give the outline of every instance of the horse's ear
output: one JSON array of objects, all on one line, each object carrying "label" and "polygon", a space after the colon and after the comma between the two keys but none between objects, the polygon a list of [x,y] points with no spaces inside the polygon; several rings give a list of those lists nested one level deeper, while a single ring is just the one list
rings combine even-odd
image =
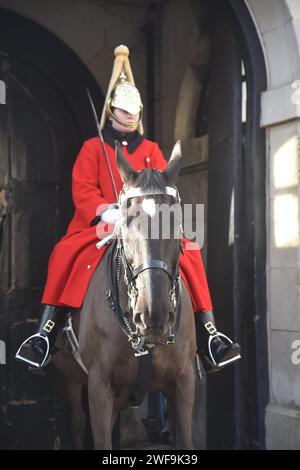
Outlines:
[{"label": "horse's ear", "polygon": [[164,174],[167,178],[168,182],[175,185],[181,168],[182,159],[181,148],[181,142],[179,139],[174,146],[172,151],[171,156],[166,169],[165,168]]},{"label": "horse's ear", "polygon": [[137,173],[132,167],[126,158],[122,150],[121,144],[117,141],[115,141],[115,146],[116,156],[118,168],[120,172],[121,177],[124,184],[134,180],[137,175]]}]

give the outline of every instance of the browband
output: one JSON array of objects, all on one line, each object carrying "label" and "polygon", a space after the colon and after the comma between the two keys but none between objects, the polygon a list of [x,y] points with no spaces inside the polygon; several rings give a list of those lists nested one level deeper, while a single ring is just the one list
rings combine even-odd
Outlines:
[{"label": "browband", "polygon": [[177,189],[168,186],[163,190],[156,190],[146,191],[140,188],[132,188],[125,192],[127,193],[120,193],[120,201],[122,204],[125,200],[136,197],[141,197],[159,195],[166,194],[175,197],[177,200],[178,194]]}]

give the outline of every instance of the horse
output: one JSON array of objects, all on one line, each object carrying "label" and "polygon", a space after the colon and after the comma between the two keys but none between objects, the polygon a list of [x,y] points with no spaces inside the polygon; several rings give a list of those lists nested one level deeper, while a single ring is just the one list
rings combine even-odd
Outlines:
[{"label": "horse", "polygon": [[151,222],[155,208],[163,204],[168,207],[180,203],[176,182],[180,170],[182,157],[180,143],[174,146],[168,165],[163,172],[149,168],[136,172],[131,166],[124,155],[121,146],[116,144],[116,158],[123,184],[119,202],[121,214],[116,226],[115,235],[93,275],[81,308],[72,316],[79,340],[79,352],[87,374],[60,351],[53,358],[53,363],[61,373],[64,382],[63,389],[69,400],[75,448],[83,448],[84,435],[83,426],[85,419],[81,404],[81,387],[87,387],[90,416],[94,448],[112,450],[112,431],[120,412],[131,404],[138,382],[140,363],[143,356],[151,353],[150,369],[147,373],[147,391],[158,391],[163,393],[167,400],[169,420],[175,449],[193,449],[192,421],[195,398],[195,375],[194,362],[196,354],[196,340],[193,309],[189,293],[179,274],[179,257],[181,249],[181,237],[175,236],[176,229],[181,229],[181,220],[172,219],[172,233],[167,239],[162,236],[161,218],[159,224],[159,236],[153,238],[146,236],[137,214],[143,213],[144,221]]}]

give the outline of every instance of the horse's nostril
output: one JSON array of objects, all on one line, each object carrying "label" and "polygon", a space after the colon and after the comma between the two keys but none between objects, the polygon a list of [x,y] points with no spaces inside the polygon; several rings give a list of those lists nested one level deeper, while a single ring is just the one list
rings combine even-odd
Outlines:
[{"label": "horse's nostril", "polygon": [[135,325],[144,329],[147,327],[147,326],[141,313],[135,313],[134,316],[133,320]]},{"label": "horse's nostril", "polygon": [[137,324],[141,324],[142,322],[141,317],[141,313],[138,313],[134,314],[134,323]]}]

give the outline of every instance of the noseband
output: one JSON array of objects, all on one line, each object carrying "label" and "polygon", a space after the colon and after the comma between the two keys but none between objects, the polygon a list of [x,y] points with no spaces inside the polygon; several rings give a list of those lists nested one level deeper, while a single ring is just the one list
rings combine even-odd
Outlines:
[{"label": "noseband", "polygon": [[[111,258],[116,260],[116,270],[111,265],[112,271],[112,286],[114,287],[106,292],[106,297],[109,301],[112,308],[116,313],[121,324],[122,329],[127,336],[135,352],[135,356],[140,356],[148,353],[148,348],[155,346],[156,343],[150,342],[137,330],[134,333],[125,315],[125,308],[120,304],[119,297],[119,288],[121,267],[121,263],[124,270],[124,281],[127,287],[127,293],[130,300],[130,305],[132,310],[134,309],[138,295],[138,289],[136,284],[136,280],[139,275],[146,270],[153,269],[159,269],[165,272],[171,280],[171,287],[169,293],[170,302],[176,316],[175,327],[174,332],[170,331],[166,341],[167,344],[174,344],[180,321],[179,296],[179,282],[180,278],[179,269],[179,256],[182,249],[182,243],[181,239],[175,268],[173,270],[163,261],[159,259],[149,259],[135,268],[131,266],[126,257],[122,237],[117,236],[117,247],[115,256]],[[132,188],[127,191],[122,190],[119,197],[119,207],[128,200],[137,197],[141,197],[161,195],[169,195],[175,198],[176,202],[180,203],[180,199],[177,188],[167,187],[162,190],[149,191],[138,188]]]}]

